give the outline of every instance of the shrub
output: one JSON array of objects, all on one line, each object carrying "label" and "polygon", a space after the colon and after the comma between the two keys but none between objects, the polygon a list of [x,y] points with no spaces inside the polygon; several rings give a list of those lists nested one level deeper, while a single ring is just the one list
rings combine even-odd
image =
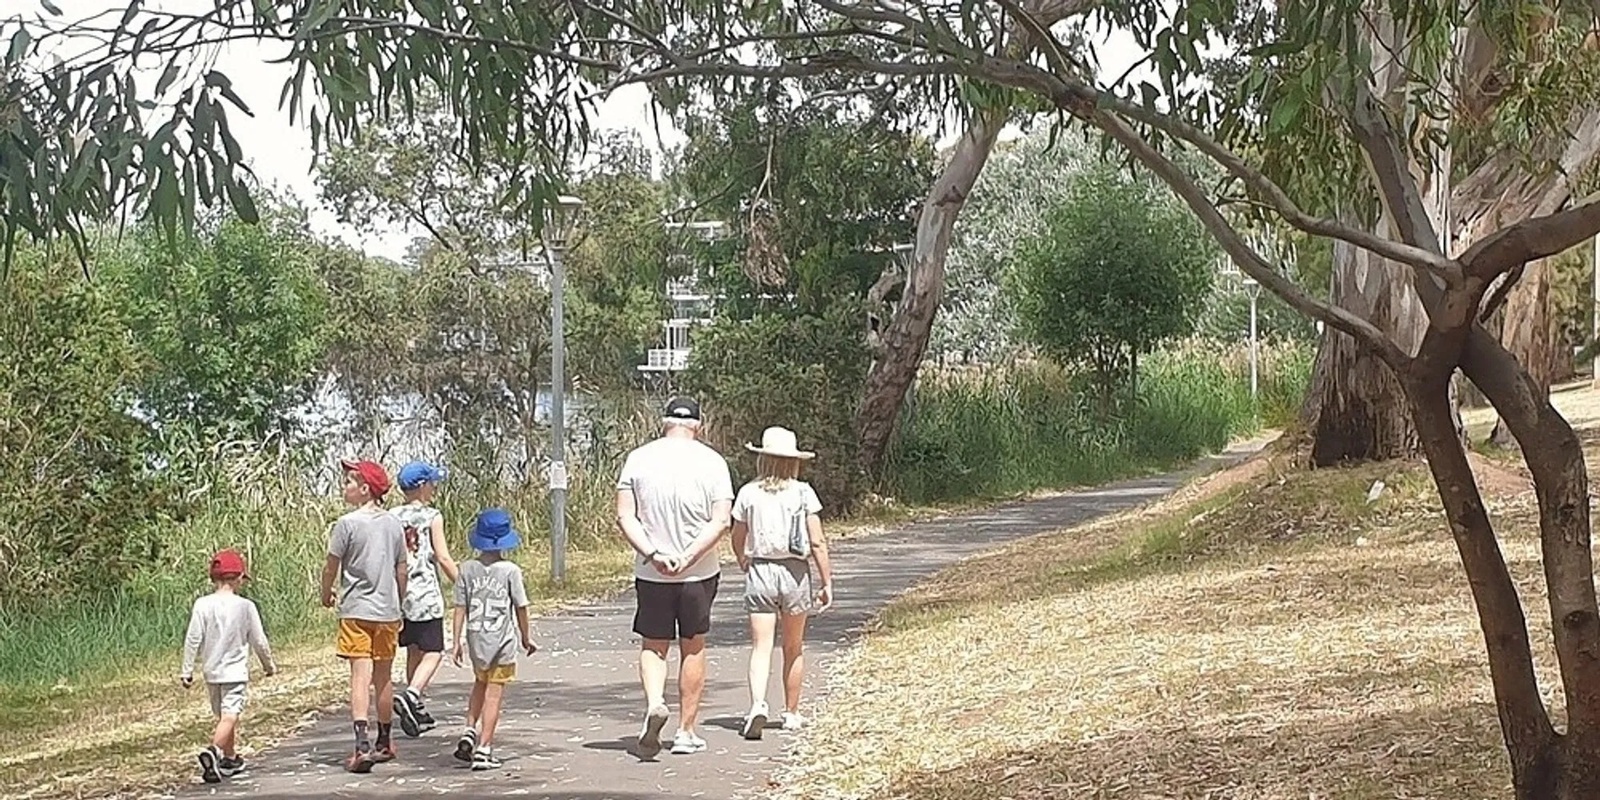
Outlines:
[{"label": "shrub", "polygon": [[727,456],[741,476],[753,475],[755,461],[742,444],[757,440],[765,427],[779,425],[796,430],[802,446],[818,453],[806,472],[830,514],[851,510],[867,485],[859,460],[859,443],[855,429],[855,415],[868,365],[868,356],[859,330],[860,309],[851,302],[840,302],[815,315],[759,314],[747,320],[721,319],[697,337],[689,369],[683,375],[683,390],[697,394],[706,408],[709,441]]}]

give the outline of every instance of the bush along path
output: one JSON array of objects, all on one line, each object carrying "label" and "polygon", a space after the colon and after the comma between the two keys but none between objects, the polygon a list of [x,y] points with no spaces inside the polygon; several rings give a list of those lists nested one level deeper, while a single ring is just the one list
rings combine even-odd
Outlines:
[{"label": "bush along path", "polygon": [[[663,751],[655,760],[641,761],[633,751],[645,707],[637,680],[637,638],[631,633],[632,596],[535,620],[534,629],[541,651],[519,665],[518,680],[508,687],[495,749],[505,766],[499,771],[473,772],[451,755],[463,722],[470,670],[445,665],[430,691],[429,708],[440,724],[416,739],[396,735],[399,757],[366,775],[347,774],[342,763],[352,743],[348,717],[342,712],[329,713],[277,748],[250,759],[248,770],[218,786],[196,783],[178,796],[245,796],[263,798],[381,797],[397,793],[485,798],[507,796],[570,800],[625,800],[674,796],[727,800],[759,794],[782,759],[790,734],[771,729],[761,741],[744,741],[738,730],[747,707],[746,672],[748,633],[741,602],[742,574],[728,569],[723,576],[708,645],[708,677],[699,728],[709,747],[697,755],[675,756]],[[803,710],[817,707],[829,657],[842,649],[893,597],[923,577],[964,558],[1022,537],[1066,527],[1158,499],[1205,472],[1231,465],[1257,452],[1269,439],[1262,436],[1180,471],[904,526],[894,532],[834,544],[836,603],[832,610],[813,619],[807,635],[808,689]],[[769,700],[781,703],[780,672],[775,662]],[[675,669],[668,685],[668,700],[676,716]],[[669,738],[677,723],[675,715],[664,732]],[[249,711],[242,730],[249,735]]]}]

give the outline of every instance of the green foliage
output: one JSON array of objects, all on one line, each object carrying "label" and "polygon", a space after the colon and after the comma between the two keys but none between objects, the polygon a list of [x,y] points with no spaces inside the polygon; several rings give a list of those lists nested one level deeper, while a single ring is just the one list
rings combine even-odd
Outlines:
[{"label": "green foliage", "polygon": [[937,502],[999,497],[1050,487],[1093,484],[1176,464],[1222,447],[1233,436],[1249,432],[1259,424],[1282,425],[1295,414],[1310,376],[1312,349],[1306,343],[1263,348],[1260,412],[1249,396],[1248,361],[1243,349],[1193,343],[1153,353],[1143,370],[1136,399],[1109,418],[1099,414],[1097,402],[1070,373],[1048,362],[1023,362],[1004,367],[925,374],[914,391],[890,457],[880,491],[910,502]]},{"label": "green foliage", "polygon": [[1163,343],[1192,333],[1202,301],[1210,288],[1215,253],[1198,224],[1153,183],[1099,166],[1079,174],[1059,205],[1047,212],[1045,232],[1020,246],[1015,268],[1013,291],[1026,332],[1043,353],[1062,365],[1083,364],[1093,370],[1101,387],[1108,391],[1122,387],[1135,377],[1139,357]]},{"label": "green foliage", "polygon": [[697,339],[688,369],[682,374],[682,388],[703,398],[711,440],[736,466],[736,471],[746,477],[754,475],[754,460],[742,444],[758,440],[764,428],[778,424],[796,431],[806,448],[819,454],[807,467],[808,476],[832,514],[849,512],[865,488],[865,479],[859,461],[859,443],[855,430],[855,411],[869,362],[864,343],[854,325],[860,314],[859,305],[843,299],[821,313],[797,315],[761,314],[745,319],[722,318]]},{"label": "green foliage", "polygon": [[290,428],[284,414],[307,398],[325,358],[327,326],[326,291],[313,265],[320,248],[311,238],[302,217],[287,209],[272,208],[257,225],[228,218],[172,242],[146,228],[127,241],[107,246],[97,272],[123,307],[133,336],[153,364],[137,388],[139,405],[167,437],[189,435],[197,442],[240,437],[253,440]]},{"label": "green foliage", "polygon": [[933,178],[934,154],[928,141],[880,124],[836,100],[784,101],[758,95],[735,98],[687,126],[689,139],[673,177],[683,195],[700,200],[700,214],[715,214],[733,223],[740,268],[718,269],[710,278],[726,297],[723,308],[737,317],[763,310],[816,311],[830,306],[836,297],[862,297],[887,266],[889,244],[909,238],[914,211]]},{"label": "green foliage", "polygon": [[127,334],[114,297],[100,286],[61,277],[60,254],[25,247],[3,281],[10,307],[0,318],[0,517],[8,521],[0,530],[0,611],[7,612],[79,594],[84,586],[114,585],[163,555],[155,525],[182,508],[184,499],[145,465],[151,442],[148,430],[127,413],[135,400],[133,386],[150,364]]}]

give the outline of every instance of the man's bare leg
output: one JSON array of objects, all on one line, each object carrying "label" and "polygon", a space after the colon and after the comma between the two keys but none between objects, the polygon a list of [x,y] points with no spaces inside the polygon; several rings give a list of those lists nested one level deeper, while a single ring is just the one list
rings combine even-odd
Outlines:
[{"label": "man's bare leg", "polygon": [[704,634],[679,640],[680,665],[679,682],[680,702],[680,731],[692,734],[696,724],[705,682],[705,637]]},{"label": "man's bare leg", "polygon": [[671,644],[670,640],[644,639],[641,647],[639,669],[640,679],[647,703],[647,717],[639,737],[639,748],[641,756],[648,758],[655,756],[661,749],[660,735],[669,714],[664,697],[668,670],[667,657]]}]

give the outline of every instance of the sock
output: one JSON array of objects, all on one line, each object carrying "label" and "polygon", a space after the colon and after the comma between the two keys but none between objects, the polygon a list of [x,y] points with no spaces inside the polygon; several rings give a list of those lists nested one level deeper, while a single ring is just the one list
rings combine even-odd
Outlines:
[{"label": "sock", "polygon": [[388,724],[379,722],[378,727],[377,741],[380,745],[390,742],[391,736],[392,724]]},{"label": "sock", "polygon": [[353,722],[354,733],[358,749],[364,749],[369,745],[368,738],[368,729],[369,723],[364,720]]}]

